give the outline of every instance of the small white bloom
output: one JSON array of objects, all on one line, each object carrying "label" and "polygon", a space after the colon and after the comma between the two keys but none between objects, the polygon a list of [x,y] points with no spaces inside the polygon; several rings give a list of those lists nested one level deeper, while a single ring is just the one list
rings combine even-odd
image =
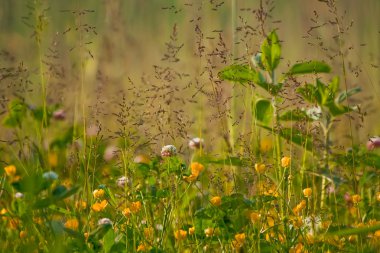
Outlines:
[{"label": "small white bloom", "polygon": [[176,155],[177,151],[176,147],[173,145],[167,145],[163,147],[162,146],[161,155],[163,157],[170,157]]},{"label": "small white bloom", "polygon": [[98,225],[112,225],[112,221],[108,218],[103,218],[98,221]]},{"label": "small white bloom", "polygon": [[314,107],[313,107],[306,109],[306,112],[307,116],[314,120],[319,120],[322,115],[322,112],[321,107],[317,106],[316,106]]},{"label": "small white bloom", "polygon": [[123,188],[127,185],[125,184],[130,184],[130,181],[127,177],[123,176],[119,178],[118,178],[116,182],[119,187]]},{"label": "small white bloom", "polygon": [[199,147],[203,147],[204,140],[198,137],[194,138],[190,140],[188,145],[190,149],[191,149],[195,150],[201,148]]},{"label": "small white bloom", "polygon": [[14,197],[18,199],[20,199],[24,197],[24,194],[20,192],[16,192],[18,193],[15,193]]}]

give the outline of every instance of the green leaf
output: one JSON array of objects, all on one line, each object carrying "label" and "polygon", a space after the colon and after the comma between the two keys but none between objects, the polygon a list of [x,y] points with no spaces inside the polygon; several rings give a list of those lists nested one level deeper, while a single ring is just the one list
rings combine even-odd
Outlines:
[{"label": "green leaf", "polygon": [[290,70],[286,73],[286,76],[295,75],[305,74],[312,73],[329,73],[331,70],[330,66],[323,62],[317,61],[308,61],[310,62],[305,62],[296,64],[292,66]]},{"label": "green leaf", "polygon": [[17,99],[11,101],[8,105],[8,113],[3,120],[2,123],[4,126],[12,128],[14,127],[21,126],[22,119],[26,116],[26,107],[25,103]]},{"label": "green leaf", "polygon": [[313,121],[313,119],[308,116],[305,111],[300,110],[298,109],[294,109],[296,110],[291,110],[287,111],[280,115],[280,120],[287,121]]},{"label": "green leaf", "polygon": [[268,36],[263,42],[261,46],[261,54],[262,52],[261,59],[263,64],[265,68],[268,72],[272,72],[278,65],[280,60],[281,54],[281,48],[278,37],[275,31],[272,31]]},{"label": "green leaf", "polygon": [[353,96],[353,95],[358,93],[362,90],[361,87],[357,87],[350,89],[351,90],[341,92],[336,99],[337,104],[338,103],[341,103],[349,97]]},{"label": "green leaf", "polygon": [[108,230],[108,231],[103,238],[104,252],[110,252],[111,248],[113,245],[115,241],[115,233],[113,229],[112,229]]},{"label": "green leaf", "polygon": [[315,103],[316,102],[320,105],[321,99],[319,95],[317,97],[317,89],[314,85],[307,83],[305,86],[297,88],[296,91],[299,94],[303,97],[303,99],[311,103]]},{"label": "green leaf", "polygon": [[283,138],[286,140],[303,147],[310,151],[313,149],[313,144],[311,136],[303,134],[303,133],[296,129],[287,128],[283,128],[278,132],[271,128],[267,126],[262,125],[258,125],[261,127],[273,133],[273,134],[277,134],[277,133]]},{"label": "green leaf", "polygon": [[240,84],[251,82],[255,79],[256,71],[252,69],[247,65],[232,65],[225,68],[221,71],[220,71],[218,75],[220,79],[225,80],[227,80],[242,83]]},{"label": "green leaf", "polygon": [[252,110],[256,119],[257,120],[261,122],[265,125],[269,125],[273,117],[273,107],[270,101],[265,99],[258,99],[255,104],[253,110]]}]

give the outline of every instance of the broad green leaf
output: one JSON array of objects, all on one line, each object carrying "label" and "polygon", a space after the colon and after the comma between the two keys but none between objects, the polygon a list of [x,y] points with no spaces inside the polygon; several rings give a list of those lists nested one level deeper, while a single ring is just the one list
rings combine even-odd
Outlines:
[{"label": "broad green leaf", "polygon": [[281,54],[281,48],[278,37],[275,31],[272,31],[268,36],[263,42],[261,46],[261,54],[262,52],[261,59],[263,64],[265,68],[268,72],[272,72],[278,65],[280,60]]},{"label": "broad green leaf", "polygon": [[280,115],[280,120],[287,121],[305,121],[303,120],[309,121],[313,121],[313,119],[308,116],[306,112],[298,109],[294,109],[296,110],[291,110],[287,111]]},{"label": "broad green leaf", "polygon": [[26,115],[26,105],[21,101],[17,99],[11,101],[8,105],[8,112],[4,119],[3,119],[2,123],[4,126],[13,128],[14,127],[21,126],[21,123],[23,119]]},{"label": "broad green leaf", "polygon": [[288,71],[286,75],[288,76],[291,75],[295,75],[313,73],[329,73],[331,70],[330,66],[323,62],[317,61],[308,61],[310,62],[305,62],[296,64],[292,66],[290,70]]},{"label": "broad green leaf", "polygon": [[[311,136],[303,134],[299,130],[292,128],[294,129],[288,128],[282,128],[278,133],[281,137],[288,141],[293,142],[293,143],[306,148],[309,151],[313,149],[313,145]],[[273,129],[267,126],[262,125],[258,125],[261,127],[273,133],[273,134],[277,134],[277,132]]]},{"label": "broad green leaf", "polygon": [[353,111],[353,108],[351,108],[341,104],[336,104],[335,101],[333,101],[325,105],[328,109],[331,115],[335,117],[338,116],[342,115],[348,112]]},{"label": "broad green leaf", "polygon": [[103,238],[104,253],[105,252],[110,252],[111,247],[112,247],[115,242],[115,233],[113,229],[110,229],[105,235]]},{"label": "broad green leaf", "polygon": [[270,101],[265,99],[258,99],[255,104],[253,110],[252,110],[256,119],[257,120],[261,122],[265,125],[269,125],[273,117],[273,107]]},{"label": "broad green leaf", "polygon": [[256,71],[252,69],[247,65],[232,65],[225,68],[221,71],[220,71],[218,75],[220,79],[225,80],[227,80],[242,83],[240,84],[251,82],[255,79]]},{"label": "broad green leaf", "polygon": [[362,90],[361,87],[357,87],[350,89],[351,90],[341,92],[337,97],[336,100],[337,103],[341,103],[349,97],[353,96],[353,95],[358,93]]}]

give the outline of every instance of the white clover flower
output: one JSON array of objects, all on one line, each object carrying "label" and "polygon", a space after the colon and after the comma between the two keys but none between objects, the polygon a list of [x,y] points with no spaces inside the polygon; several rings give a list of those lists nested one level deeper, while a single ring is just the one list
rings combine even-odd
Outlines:
[{"label": "white clover flower", "polygon": [[108,218],[103,218],[98,221],[98,225],[112,225],[112,221]]},{"label": "white clover flower", "polygon": [[130,180],[131,179],[126,178],[128,177],[123,176],[119,178],[118,178],[116,182],[119,187],[124,188],[126,185],[131,183]]},{"label": "white clover flower", "polygon": [[196,150],[197,149],[201,149],[199,148],[203,147],[204,140],[198,137],[196,137],[190,140],[188,145],[190,149]]},{"label": "white clover flower", "polygon": [[168,157],[175,156],[177,152],[177,150],[175,146],[173,145],[167,145],[163,147],[162,146],[161,155],[163,157]]}]

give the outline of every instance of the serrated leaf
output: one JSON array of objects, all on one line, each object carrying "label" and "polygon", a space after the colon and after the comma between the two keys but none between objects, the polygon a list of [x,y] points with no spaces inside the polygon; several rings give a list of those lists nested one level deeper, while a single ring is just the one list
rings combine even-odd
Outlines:
[{"label": "serrated leaf", "polygon": [[261,54],[262,52],[261,59],[263,64],[265,68],[268,72],[272,72],[278,65],[280,60],[281,54],[281,48],[278,37],[275,31],[272,31],[263,42],[261,46]]},{"label": "serrated leaf", "polygon": [[264,99],[258,99],[256,102],[252,111],[254,112],[254,116],[256,119],[257,120],[261,122],[265,125],[269,125],[273,117],[273,107],[271,101]]},{"label": "serrated leaf", "polygon": [[308,61],[310,62],[305,62],[296,64],[292,66],[290,70],[288,71],[286,75],[288,76],[291,75],[296,75],[312,73],[329,73],[331,70],[330,66],[323,62],[317,61]]}]

